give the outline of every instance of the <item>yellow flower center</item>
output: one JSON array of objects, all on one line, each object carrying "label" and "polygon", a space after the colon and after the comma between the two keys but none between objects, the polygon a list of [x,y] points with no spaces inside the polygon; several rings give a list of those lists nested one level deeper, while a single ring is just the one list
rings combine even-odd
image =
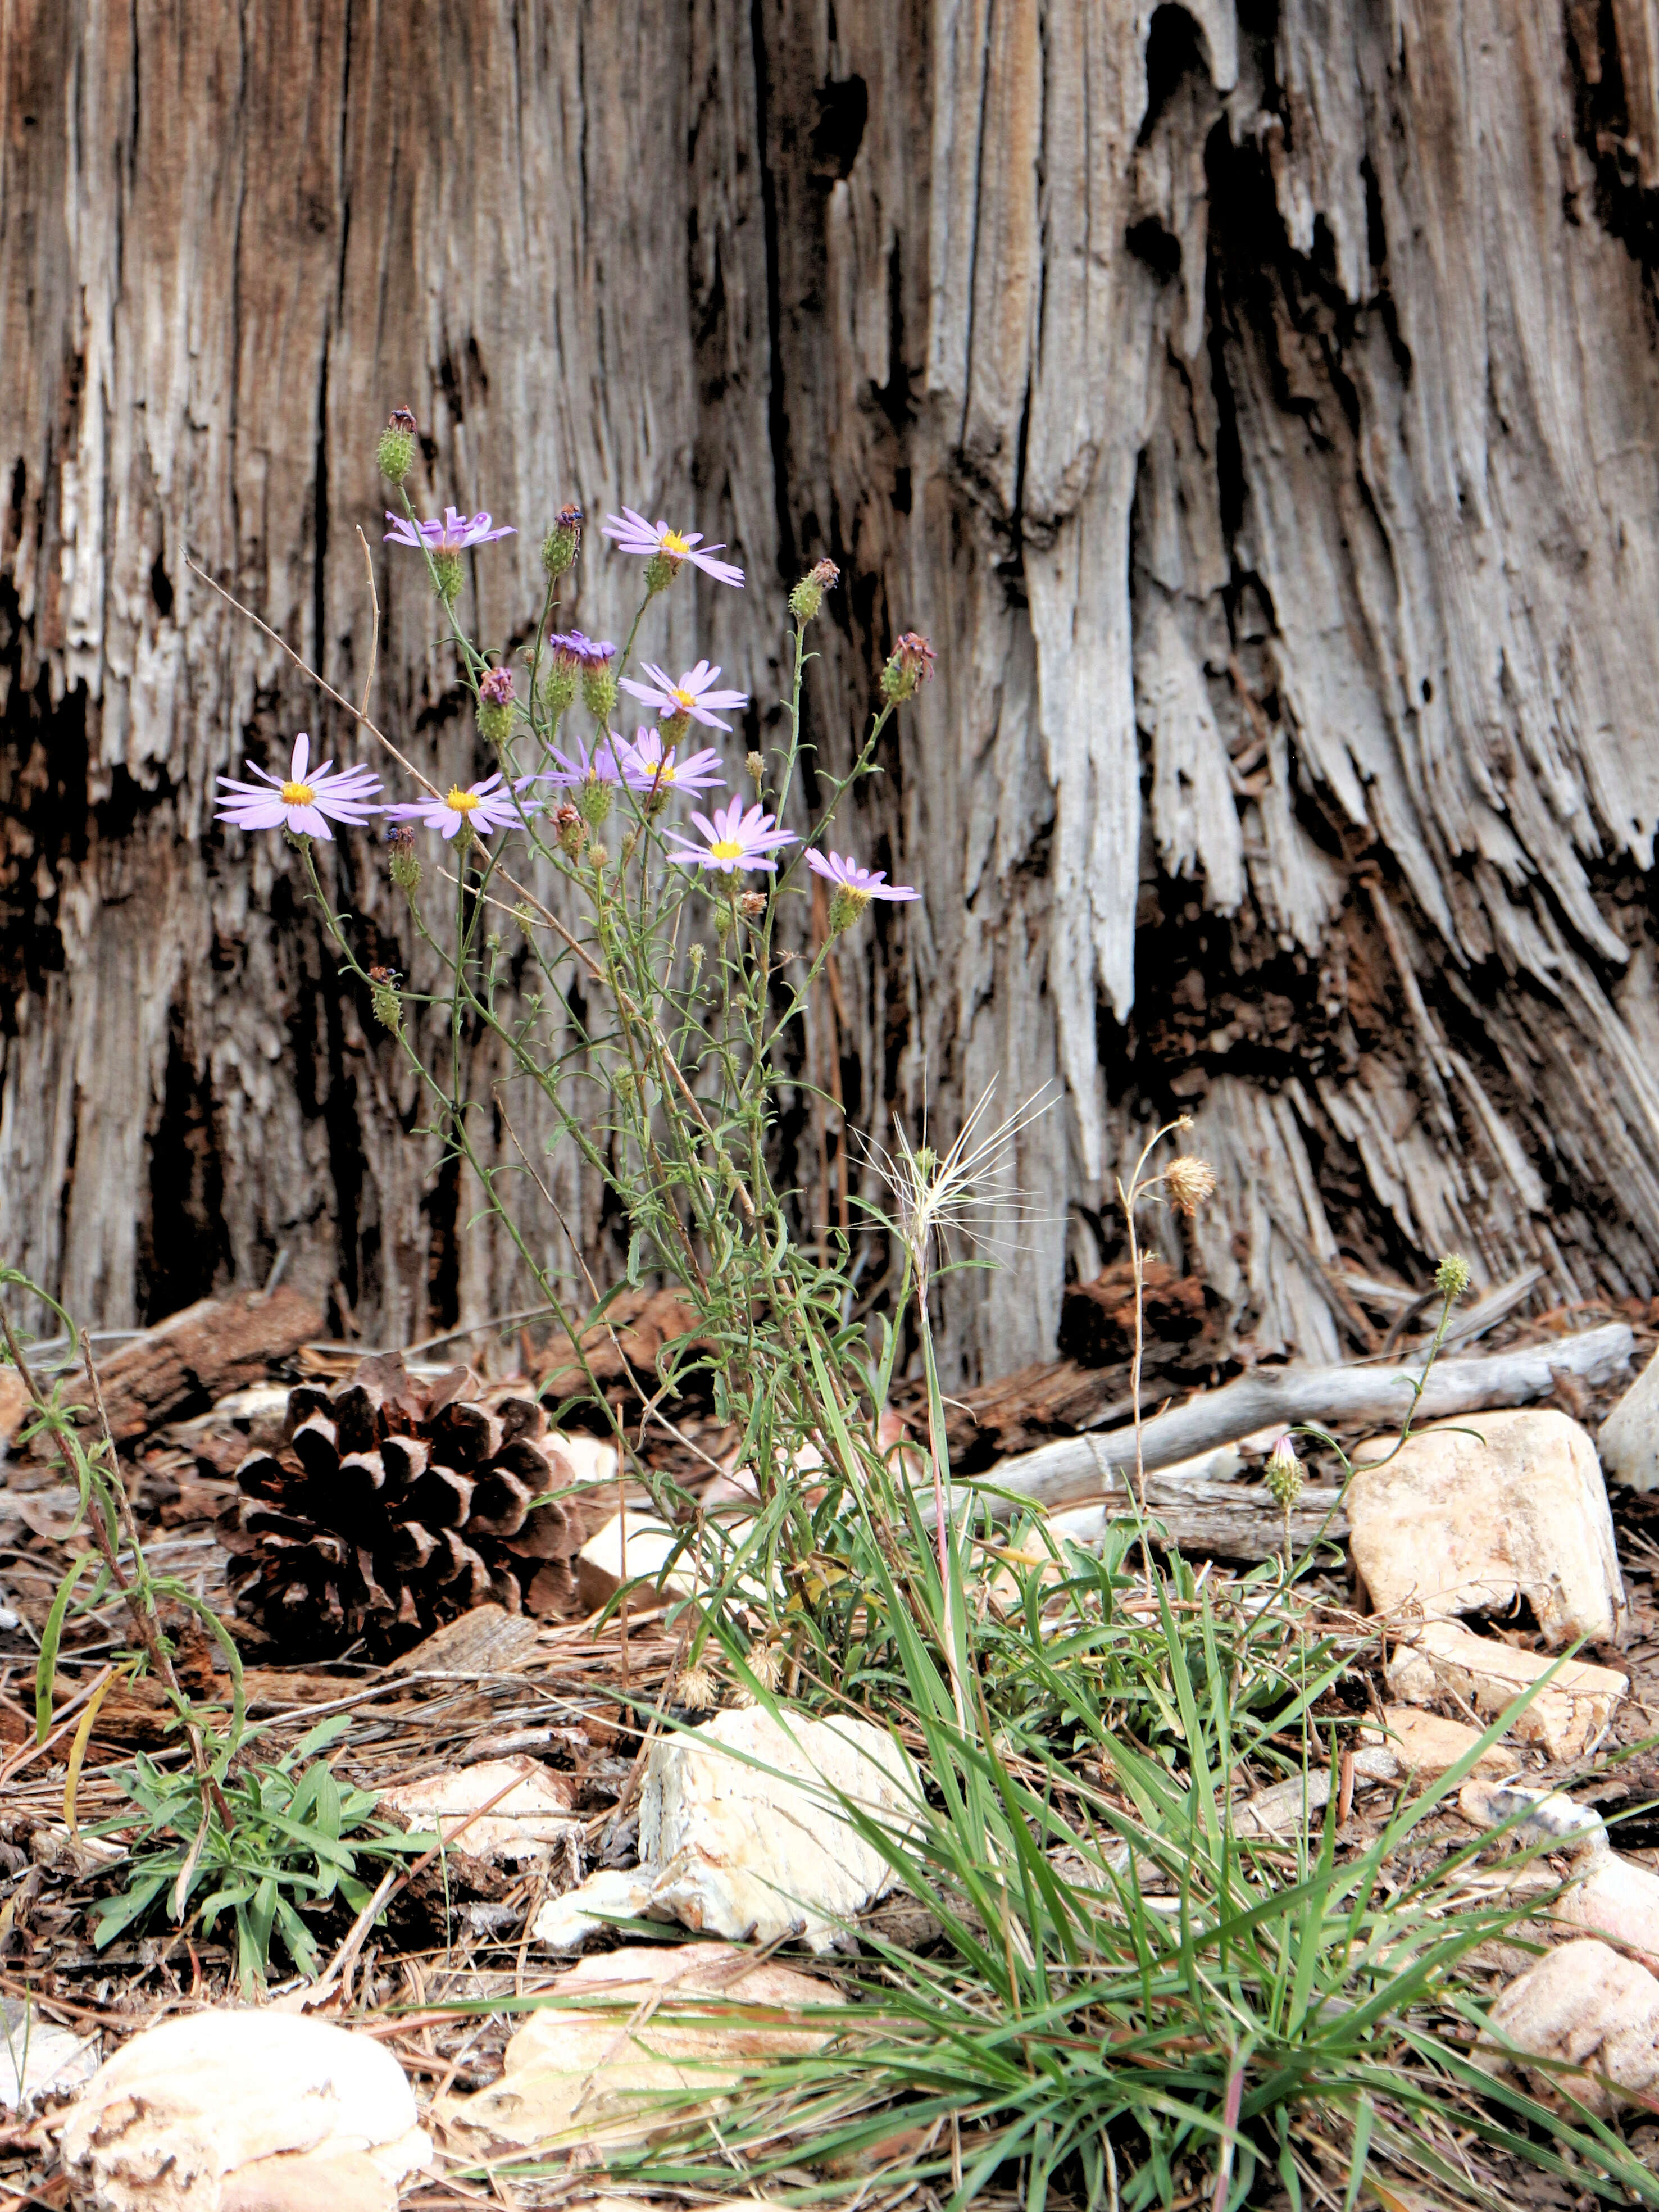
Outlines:
[{"label": "yellow flower center", "polygon": [[736,860],[744,857],[744,848],[740,843],[733,840],[726,839],[714,842],[708,848],[712,858],[726,860]]},{"label": "yellow flower center", "polygon": [[661,783],[671,783],[675,780],[677,773],[675,762],[672,755],[665,759],[653,765],[653,779]]},{"label": "yellow flower center", "polygon": [[683,534],[674,531],[666,531],[661,538],[659,550],[673,557],[683,558],[690,551],[688,541]]},{"label": "yellow flower center", "polygon": [[452,786],[446,802],[449,809],[468,815],[480,805],[479,798],[473,793],[463,790],[458,786]]},{"label": "yellow flower center", "polygon": [[315,792],[310,785],[289,781],[281,786],[280,796],[284,805],[291,807],[309,806],[314,803]]},{"label": "yellow flower center", "polygon": [[695,696],[686,690],[671,686],[669,695],[682,711],[690,714],[696,703]]}]

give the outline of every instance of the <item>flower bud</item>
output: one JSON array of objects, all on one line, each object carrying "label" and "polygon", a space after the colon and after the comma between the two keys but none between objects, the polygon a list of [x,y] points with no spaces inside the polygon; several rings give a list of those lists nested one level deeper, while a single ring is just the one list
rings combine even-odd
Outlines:
[{"label": "flower bud", "polygon": [[746,757],[746,766],[748,773],[758,783],[764,776],[765,764],[763,756],[757,750],[750,750]]},{"label": "flower bud", "polygon": [[840,936],[860,917],[871,902],[872,894],[869,890],[838,884],[830,901],[828,919],[829,933],[832,939]]},{"label": "flower bud", "polygon": [[569,502],[560,509],[541,546],[542,566],[550,581],[556,581],[574,565],[580,549],[581,528],[585,517],[580,507]]},{"label": "flower bud", "polygon": [[590,827],[597,828],[605,821],[611,812],[613,800],[613,787],[611,781],[590,773],[578,788],[577,806],[583,819]]},{"label": "flower bud", "polygon": [[788,603],[791,612],[803,622],[813,619],[820,611],[823,592],[837,585],[840,579],[840,570],[831,560],[820,560],[798,583],[790,592]]},{"label": "flower bud", "polygon": [[1194,1218],[1200,1205],[1212,1195],[1216,1188],[1216,1176],[1209,1163],[1194,1156],[1182,1155],[1170,1162],[1164,1173],[1165,1187],[1178,1209],[1189,1219]]},{"label": "flower bud", "polygon": [[556,839],[561,851],[572,860],[579,858],[585,844],[586,833],[580,814],[574,805],[566,802],[560,805],[555,817]]},{"label": "flower bud", "polygon": [[757,890],[750,890],[741,893],[737,902],[738,910],[744,918],[751,921],[758,919],[764,914],[768,903],[766,895]]},{"label": "flower bud", "polygon": [[525,936],[529,939],[536,927],[537,918],[528,902],[521,901],[513,909],[514,917]]},{"label": "flower bud", "polygon": [[416,853],[412,830],[405,823],[398,825],[389,833],[389,872],[393,883],[412,897],[422,880],[422,865]]},{"label": "flower bud", "polygon": [[477,721],[480,734],[489,744],[501,745],[511,736],[514,720],[514,678],[512,671],[502,667],[488,670],[479,680]]},{"label": "flower bud", "polygon": [[371,1007],[375,1018],[390,1031],[397,1034],[401,1025],[401,1009],[395,970],[379,965],[369,968]]},{"label": "flower bud", "polygon": [[705,949],[701,941],[694,941],[690,949],[689,958],[691,986],[695,988],[699,981],[705,956]]},{"label": "flower bud", "polygon": [[465,568],[460,555],[451,549],[440,549],[433,554],[433,565],[438,592],[446,607],[452,607],[465,580]]},{"label": "flower bud", "polygon": [[714,903],[713,917],[717,937],[722,946],[726,943],[735,925],[735,911],[731,902],[722,897]]},{"label": "flower bud", "polygon": [[637,848],[640,832],[636,825],[629,829],[623,838],[620,852],[620,865],[625,868],[631,860]]},{"label": "flower bud", "polygon": [[684,738],[690,726],[691,718],[689,713],[683,710],[660,720],[658,725],[658,731],[665,748],[672,748],[678,744]]},{"label": "flower bud", "polygon": [[1473,1277],[1469,1261],[1463,1255],[1453,1254],[1443,1256],[1436,1269],[1435,1284],[1441,1295],[1449,1301],[1459,1298],[1468,1290]]},{"label": "flower bud", "polygon": [[1291,1437],[1285,1433],[1278,1439],[1266,1464],[1265,1475],[1269,1493],[1283,1510],[1289,1511],[1299,1499],[1303,1486],[1303,1469],[1294,1450]]},{"label": "flower bud", "polygon": [[936,656],[929,643],[916,632],[902,633],[883,672],[880,686],[884,698],[897,704],[912,697],[921,684],[931,678]]},{"label": "flower bud", "polygon": [[393,410],[386,428],[380,434],[376,450],[376,463],[381,473],[395,486],[402,486],[413,465],[417,447],[417,422],[411,410],[401,407]]},{"label": "flower bud", "polygon": [[595,842],[588,849],[588,858],[596,876],[603,874],[608,864],[610,856],[605,846]]}]

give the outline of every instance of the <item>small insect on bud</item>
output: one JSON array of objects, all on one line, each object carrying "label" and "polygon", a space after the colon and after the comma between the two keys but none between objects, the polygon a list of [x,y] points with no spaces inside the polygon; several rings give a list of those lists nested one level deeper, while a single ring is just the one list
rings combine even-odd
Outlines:
[{"label": "small insect on bud", "polygon": [[422,865],[416,852],[413,833],[407,824],[399,824],[388,834],[389,870],[392,882],[411,896],[418,890],[422,878]]},{"label": "small insect on bud", "polygon": [[1443,1256],[1437,1267],[1434,1279],[1437,1289],[1446,1300],[1454,1301],[1467,1293],[1472,1280],[1472,1271],[1469,1261],[1462,1255],[1452,1254]]},{"label": "small insect on bud", "polygon": [[791,612],[803,622],[814,618],[820,610],[824,592],[835,588],[840,579],[840,569],[831,560],[820,560],[798,583],[790,592],[788,603]]},{"label": "small insect on bud", "polygon": [[404,407],[393,410],[387,426],[380,434],[376,450],[376,464],[383,475],[395,486],[402,486],[415,460],[417,447],[417,424],[414,414]]},{"label": "small insect on bud", "polygon": [[738,912],[747,920],[753,921],[761,917],[765,912],[768,902],[765,893],[750,890],[741,894],[737,902]]},{"label": "small insect on bud", "polygon": [[477,720],[479,733],[487,743],[496,745],[504,744],[512,734],[514,719],[514,678],[511,669],[494,668],[487,671],[479,680]]},{"label": "small insect on bud", "polygon": [[556,839],[561,851],[572,860],[580,857],[586,841],[586,832],[580,813],[574,805],[566,802],[559,806],[555,817]]},{"label": "small insect on bud", "polygon": [[437,591],[446,607],[452,607],[465,581],[465,568],[459,552],[448,549],[440,549],[433,554],[433,567]]},{"label": "small insect on bud", "polygon": [[1265,1475],[1269,1493],[1283,1510],[1288,1512],[1299,1499],[1303,1486],[1303,1469],[1294,1450],[1291,1437],[1285,1433],[1275,1443],[1266,1464]]},{"label": "small insect on bud", "polygon": [[900,703],[913,696],[921,684],[931,678],[936,658],[933,648],[916,632],[905,632],[898,639],[882,673],[881,688],[884,696],[892,703]]},{"label": "small insect on bud", "polygon": [[371,1006],[375,1018],[384,1027],[395,1034],[401,1028],[401,1009],[396,970],[377,964],[369,969]]},{"label": "small insect on bud", "polygon": [[1164,1183],[1177,1208],[1189,1219],[1194,1217],[1199,1206],[1215,1192],[1217,1178],[1209,1163],[1193,1156],[1182,1155],[1171,1161],[1164,1171]]},{"label": "small insect on bud", "polygon": [[748,774],[758,783],[763,777],[766,768],[762,753],[752,750],[747,756],[745,763]]},{"label": "small insect on bud", "polygon": [[684,1710],[695,1712],[712,1711],[719,1704],[719,1687],[713,1672],[700,1663],[686,1668],[680,1679],[678,1701]]},{"label": "small insect on bud", "polygon": [[860,919],[870,903],[872,895],[870,890],[841,884],[836,888],[830,900],[828,916],[828,931],[832,939],[839,936]]},{"label": "small insect on bud", "polygon": [[560,509],[541,546],[542,566],[550,581],[555,581],[573,568],[580,550],[581,527],[586,518],[580,506],[569,502]]}]

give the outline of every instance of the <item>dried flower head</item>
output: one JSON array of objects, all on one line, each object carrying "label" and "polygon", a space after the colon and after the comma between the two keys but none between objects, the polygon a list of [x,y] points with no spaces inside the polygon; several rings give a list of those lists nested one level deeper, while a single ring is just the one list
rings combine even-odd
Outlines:
[{"label": "dried flower head", "polygon": [[1462,1255],[1450,1254],[1442,1257],[1435,1272],[1435,1285],[1441,1295],[1449,1301],[1457,1299],[1467,1292],[1472,1281],[1472,1270],[1469,1261]]},{"label": "dried flower head", "polygon": [[819,561],[795,586],[790,593],[788,603],[791,611],[802,622],[814,618],[820,611],[823,592],[835,588],[840,579],[840,570],[834,562],[824,559]]},{"label": "dried flower head", "polygon": [[398,979],[396,970],[382,965],[373,965],[368,970],[370,984],[371,1009],[376,1020],[389,1031],[397,1032],[401,1024],[401,1006],[397,987]]},{"label": "dried flower head", "polygon": [[930,644],[916,632],[901,634],[884,667],[881,680],[882,694],[890,702],[896,704],[912,697],[921,684],[931,678],[937,657]]},{"label": "dried flower head", "polygon": [[567,801],[559,805],[555,818],[556,843],[567,857],[574,860],[580,856],[586,841],[586,829],[581,815],[575,805]]},{"label": "dried flower head", "polygon": [[762,754],[757,750],[750,750],[746,757],[745,764],[748,774],[758,783],[764,776],[765,764]]},{"label": "dried flower head", "polygon": [[1171,1161],[1164,1170],[1164,1179],[1168,1192],[1180,1211],[1189,1219],[1195,1216],[1198,1207],[1215,1192],[1217,1180],[1213,1170],[1206,1161],[1194,1156],[1182,1155]]},{"label": "dried flower head", "polygon": [[719,1686],[712,1671],[699,1662],[686,1668],[680,1678],[678,1701],[685,1710],[695,1712],[707,1712],[714,1710],[719,1705]]},{"label": "dried flower head", "polygon": [[393,883],[411,896],[419,887],[422,878],[422,864],[416,852],[413,831],[406,823],[400,822],[388,833],[389,871]]},{"label": "dried flower head", "polygon": [[738,910],[747,920],[757,920],[766,910],[768,902],[765,893],[752,890],[742,893],[737,901]]},{"label": "dried flower head", "polygon": [[775,1690],[782,1679],[785,1667],[785,1654],[781,1646],[775,1644],[751,1646],[746,1656],[749,1670],[762,1687],[769,1691]]}]

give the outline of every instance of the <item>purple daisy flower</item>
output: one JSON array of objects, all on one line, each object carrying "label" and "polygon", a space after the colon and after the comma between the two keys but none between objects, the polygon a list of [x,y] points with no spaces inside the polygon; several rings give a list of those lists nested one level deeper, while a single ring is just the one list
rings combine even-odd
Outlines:
[{"label": "purple daisy flower", "polygon": [[460,514],[453,506],[447,507],[443,520],[413,521],[386,512],[386,519],[393,526],[384,536],[384,542],[396,542],[434,553],[458,553],[516,532],[514,526],[492,526],[489,512],[469,518]]},{"label": "purple daisy flower", "polygon": [[914,888],[887,884],[884,871],[872,872],[850,858],[811,849],[805,855],[809,869],[839,889],[860,896],[865,902],[871,898],[894,901],[915,900],[920,896]]},{"label": "purple daisy flower", "polygon": [[631,790],[642,793],[660,793],[667,790],[692,791],[726,787],[721,757],[714,748],[705,748],[681,760],[676,746],[665,747],[660,730],[641,726],[633,743],[617,740],[618,756],[623,778]]},{"label": "purple daisy flower", "polygon": [[702,846],[684,843],[679,850],[669,849],[666,856],[672,861],[726,873],[751,870],[775,871],[776,862],[770,855],[776,848],[798,842],[796,834],[775,828],[775,817],[763,811],[758,802],[744,811],[741,798],[734,798],[726,808],[715,810],[713,819],[694,811],[690,818],[708,842]]},{"label": "purple daisy flower", "polygon": [[558,748],[552,748],[552,757],[560,765],[556,770],[548,771],[529,781],[544,781],[560,787],[575,787],[593,780],[612,785],[620,782],[623,772],[609,736],[599,740],[590,755],[586,741],[576,739],[579,757],[574,759]]},{"label": "purple daisy flower", "polygon": [[[504,785],[503,775],[499,772],[466,789],[453,784],[446,798],[431,795],[415,802],[398,805],[385,810],[393,820],[419,822],[429,828],[439,830],[446,841],[453,840],[465,823],[469,823],[477,838],[512,825],[519,820],[519,809]],[[524,811],[533,811],[538,802],[528,802]]]},{"label": "purple daisy flower", "polygon": [[589,665],[605,665],[615,657],[617,647],[612,641],[592,640],[578,629],[567,633],[550,633],[547,643],[556,659],[578,670]]},{"label": "purple daisy flower", "polygon": [[675,568],[687,561],[716,580],[742,588],[745,580],[742,568],[712,557],[725,547],[702,545],[702,533],[674,532],[661,520],[653,525],[633,510],[624,507],[620,514],[609,515],[602,527],[603,534],[612,539],[621,551],[647,557],[660,556]]},{"label": "purple daisy flower", "polygon": [[655,708],[663,720],[681,721],[689,717],[711,728],[730,732],[731,725],[719,720],[710,708],[741,709],[748,704],[748,695],[732,690],[713,688],[721,669],[703,659],[675,682],[656,664],[644,664],[645,674],[653,680],[648,685],[622,678],[620,686],[648,707]]},{"label": "purple daisy flower", "polygon": [[383,810],[370,796],[381,788],[380,779],[364,767],[335,772],[331,761],[310,769],[308,733],[300,732],[295,741],[288,780],[280,780],[250,763],[244,765],[269,789],[222,775],[217,778],[223,807],[216,817],[246,830],[286,827],[297,833],[333,842],[329,820],[355,826]]}]

